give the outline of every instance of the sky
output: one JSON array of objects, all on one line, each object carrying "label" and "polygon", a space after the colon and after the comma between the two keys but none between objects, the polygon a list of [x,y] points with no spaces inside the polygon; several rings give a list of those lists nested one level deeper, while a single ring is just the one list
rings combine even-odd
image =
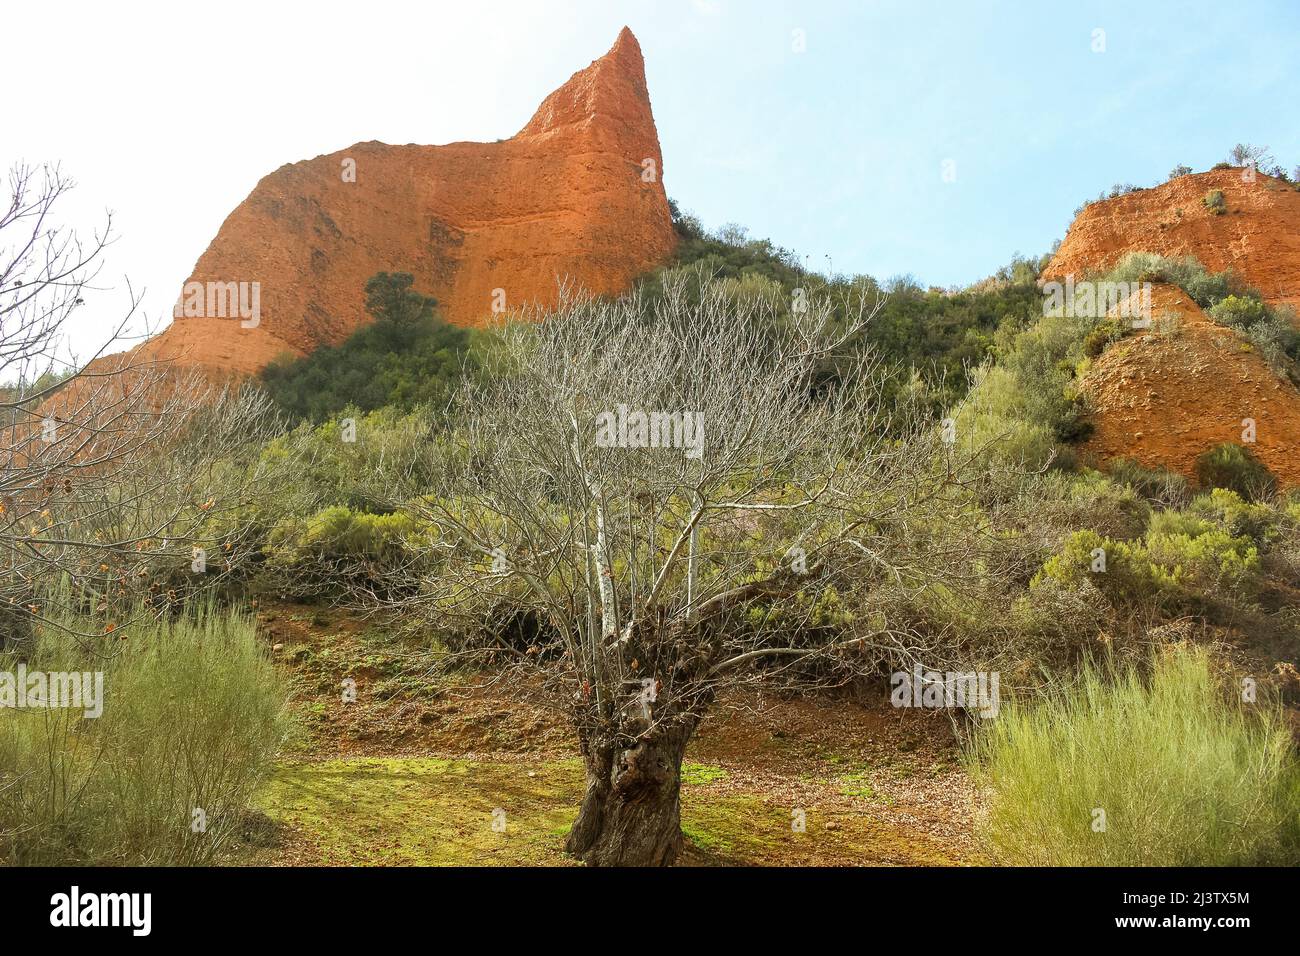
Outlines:
[{"label": "sky", "polygon": [[609,48],[625,23],[639,38],[664,158],[663,179],[669,195],[711,228],[734,222],[799,254],[816,270],[889,277],[910,273],[925,285],[962,286],[992,273],[1017,253],[1039,255],[1064,235],[1076,207],[1117,183],[1156,184],[1181,162],[1200,171],[1223,159],[1237,141],[1266,145],[1287,170],[1300,164],[1300,3],[1296,0],[1060,2],[654,0],[326,2],[115,3],[9,0],[4,8],[0,85],[7,106],[0,127],[0,164],[57,162],[79,185],[63,205],[61,220],[88,233],[112,210],[117,241],[69,336],[75,352],[86,356],[122,314],[129,278],[154,326],[167,323],[179,288],[228,213],[275,167],[370,140],[427,144],[510,137],[524,125],[544,96]]}]

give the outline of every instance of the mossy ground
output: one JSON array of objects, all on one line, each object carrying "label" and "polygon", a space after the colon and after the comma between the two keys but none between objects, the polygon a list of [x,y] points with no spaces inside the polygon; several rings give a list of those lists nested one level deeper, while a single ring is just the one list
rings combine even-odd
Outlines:
[{"label": "mossy ground", "polygon": [[[573,821],[582,789],[582,771],[578,761],[555,761],[534,766],[477,761],[403,757],[397,758],[358,758],[283,763],[259,799],[262,810],[283,827],[285,848],[291,863],[327,865],[561,865],[567,862],[561,852],[564,837]],[[494,810],[504,810],[504,830],[494,829]]]},{"label": "mossy ground", "polygon": [[[281,828],[281,846],[263,851],[258,861],[313,865],[573,865],[561,850],[583,792],[582,768],[576,760],[500,762],[401,757],[340,759],[283,763],[259,799],[260,808]],[[793,810],[757,793],[714,786],[726,776],[721,768],[695,765],[684,775],[682,824],[687,843],[683,862],[694,865],[947,864],[957,862],[919,834],[902,831],[867,814],[823,813],[811,808],[804,811],[805,830],[798,833],[792,825]]]},{"label": "mossy ground", "polygon": [[[247,862],[274,865],[576,865],[562,850],[585,788],[575,740],[563,722],[518,695],[508,698],[431,674],[427,650],[339,613],[280,604],[263,610],[263,630],[291,677],[298,733],[257,800],[263,831],[247,851]],[[965,838],[961,803],[946,804],[961,792],[950,741],[910,715],[866,710],[855,705],[774,700],[755,710],[747,699],[740,710],[720,709],[693,742],[683,767],[682,828],[687,842],[680,862],[691,865],[851,865],[960,864],[978,861]],[[357,699],[345,705],[338,690],[345,677],[355,680]],[[504,811],[505,830],[492,827],[497,809]],[[800,810],[804,829],[793,826]]]}]

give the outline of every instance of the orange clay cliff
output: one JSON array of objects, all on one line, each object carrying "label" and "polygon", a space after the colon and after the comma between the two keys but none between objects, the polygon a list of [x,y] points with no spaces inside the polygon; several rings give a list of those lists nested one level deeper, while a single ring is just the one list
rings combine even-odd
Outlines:
[{"label": "orange clay cliff", "polygon": [[[1274,372],[1248,341],[1213,321],[1180,289],[1157,282],[1152,293],[1152,326],[1111,346],[1097,359],[1081,384],[1092,403],[1094,432],[1083,448],[1100,463],[1122,456],[1148,466],[1163,466],[1193,478],[1197,457],[1222,441],[1247,446],[1285,486],[1300,486],[1300,393],[1290,381]],[[1045,281],[1083,278],[1112,267],[1128,252],[1145,251],[1172,257],[1193,256],[1213,272],[1231,268],[1271,304],[1300,309],[1300,191],[1286,181],[1232,167],[1178,177],[1164,184],[1088,204],[1078,215],[1043,275]],[[1224,212],[1216,213],[1202,201],[1214,190],[1223,192]]]},{"label": "orange clay cliff", "polygon": [[676,241],[662,178],[662,160],[638,42],[626,27],[608,52],[547,97],[521,131],[503,142],[395,146],[372,141],[285,166],[265,176],[225,221],[197,263],[184,289],[242,284],[245,306],[256,305],[256,322],[240,316],[232,293],[228,308],[183,310],[161,334],[135,348],[134,360],[160,359],[221,376],[253,374],[280,355],[304,355],[323,344],[339,344],[368,319],[363,309],[365,281],[380,271],[412,273],[416,289],[438,299],[444,317],[458,325],[482,324],[496,309],[554,303],[561,279],[598,294],[624,292],[635,277],[670,258]]}]

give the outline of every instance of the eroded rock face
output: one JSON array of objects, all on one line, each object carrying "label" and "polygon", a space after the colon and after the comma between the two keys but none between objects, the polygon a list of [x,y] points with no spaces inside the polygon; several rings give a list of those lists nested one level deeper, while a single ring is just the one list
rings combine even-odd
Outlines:
[{"label": "eroded rock face", "polygon": [[[1079,279],[1089,272],[1109,269],[1128,252],[1143,251],[1170,256],[1193,255],[1213,272],[1231,267],[1272,304],[1286,303],[1300,310],[1300,193],[1293,185],[1258,173],[1253,182],[1243,182],[1243,169],[1233,168],[1183,176],[1156,187],[1089,204],[1081,211],[1043,275],[1047,279],[1063,280],[1068,273]],[[1202,202],[1211,190],[1222,190],[1227,212],[1218,216]]]},{"label": "eroded rock face", "polygon": [[182,317],[139,349],[142,354],[223,373],[252,374],[281,354],[303,355],[323,344],[338,344],[364,322],[364,283],[379,271],[411,272],[417,290],[436,297],[447,320],[469,326],[489,320],[495,300],[511,310],[529,303],[553,304],[561,279],[601,294],[625,291],[635,277],[670,258],[676,241],[662,179],[662,159],[637,40],[625,27],[611,50],[546,98],[528,124],[515,137],[500,142],[394,146],[372,141],[282,167],[266,176],[226,220],[195,267],[189,282],[259,282],[260,300],[256,325],[240,317]]},{"label": "eroded rock face", "polygon": [[[1181,289],[1156,283],[1152,307],[1154,327],[1112,346],[1098,359],[1082,385],[1094,404],[1094,432],[1082,449],[1101,463],[1117,457],[1131,458],[1146,466],[1164,466],[1193,478],[1197,457],[1220,442],[1246,444],[1286,487],[1300,485],[1300,395],[1290,382],[1276,374],[1251,346],[1231,330],[1215,324]],[[1183,176],[1159,186],[1091,204],[1081,211],[1043,275],[1044,280],[1076,279],[1111,268],[1128,252],[1143,251],[1169,256],[1194,256],[1213,272],[1231,268],[1273,304],[1300,307],[1300,192],[1291,184],[1258,173],[1250,182],[1239,167]],[[1223,192],[1225,213],[1217,214],[1202,201],[1214,189]],[[1244,441],[1247,419],[1255,424],[1255,442]]]},{"label": "eroded rock face", "polygon": [[[1290,382],[1278,376],[1256,350],[1227,328],[1214,323],[1180,288],[1157,282],[1152,289],[1152,326],[1109,347],[1094,365],[1082,383],[1094,406],[1094,431],[1081,450],[1102,462],[1123,456],[1148,467],[1163,466],[1194,479],[1197,458],[1222,441],[1245,445],[1264,463],[1284,487],[1300,486],[1300,394]],[[1249,423],[1253,423],[1253,442],[1245,439]]]}]

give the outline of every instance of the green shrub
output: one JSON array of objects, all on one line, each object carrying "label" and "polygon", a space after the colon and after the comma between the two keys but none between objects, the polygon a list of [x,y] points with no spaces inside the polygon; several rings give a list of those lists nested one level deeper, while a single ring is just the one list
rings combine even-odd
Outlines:
[{"label": "green shrub", "polygon": [[1300,358],[1300,331],[1297,327],[1294,313],[1289,306],[1269,307],[1253,290],[1239,294],[1229,295],[1209,308],[1207,312],[1217,323],[1233,328],[1244,335],[1278,374],[1289,377],[1293,382],[1300,383],[1300,371],[1295,364]]},{"label": "green shrub", "polygon": [[1266,546],[1277,537],[1282,516],[1270,506],[1245,501],[1237,492],[1224,488],[1216,488],[1209,493],[1198,496],[1189,506],[1188,513],[1208,519],[1233,536],[1246,536],[1262,546]]},{"label": "green shrub", "polygon": [[[441,441],[432,431],[429,415],[423,410],[406,413],[392,407],[365,413],[354,407],[345,407],[338,418],[313,426],[307,422],[267,443],[261,452],[262,466],[270,468],[285,460],[294,460],[300,470],[297,480],[276,492],[275,507],[267,513],[305,518],[317,512],[323,504],[340,504],[358,511],[386,511],[395,485],[403,481],[422,488],[434,484],[439,455],[430,454],[430,446]],[[351,418],[354,428],[353,441],[344,441],[343,419]]]},{"label": "green shrub", "polygon": [[1150,532],[1166,535],[1183,535],[1195,537],[1218,529],[1214,523],[1206,518],[1188,511],[1167,510],[1154,514],[1150,520]]},{"label": "green shrub", "polygon": [[1223,191],[1215,189],[1207,192],[1202,201],[1204,206],[1216,215],[1223,215],[1226,211],[1226,203]]},{"label": "green shrub", "polygon": [[1235,602],[1258,591],[1261,581],[1261,551],[1267,548],[1279,518],[1270,508],[1248,504],[1233,492],[1221,490],[1197,498],[1185,511],[1168,510],[1152,513],[1144,535],[1138,541],[1126,541],[1091,528],[1074,532],[1031,580],[1031,590],[1048,584],[1076,592],[1096,588],[1117,609],[1170,609],[1195,610],[1211,599]]},{"label": "green shrub", "polygon": [[1049,462],[1056,452],[1057,438],[1050,420],[1043,422],[1036,419],[1049,417],[1034,414],[1029,405],[1039,396],[1029,396],[1019,385],[1015,372],[1002,366],[987,365],[976,371],[971,390],[955,414],[958,440],[965,452],[972,453],[982,450],[986,456],[1011,466],[1035,469]]},{"label": "green shrub", "polygon": [[1095,471],[1087,471],[1081,474],[1066,476],[1069,480],[1065,493],[1065,500],[1070,509],[1067,513],[1070,527],[1090,529],[1115,539],[1131,539],[1140,537],[1146,529],[1151,512],[1150,505],[1132,488]]},{"label": "green shrub", "polygon": [[1085,590],[1090,586],[1101,592],[1114,607],[1160,606],[1177,599],[1179,580],[1171,570],[1153,561],[1142,544],[1111,539],[1091,530],[1080,530],[1070,535],[1061,549],[1046,561],[1030,583],[1031,590],[1051,584],[1070,590]]},{"label": "green shrub", "polygon": [[1196,473],[1199,484],[1205,489],[1222,488],[1234,491],[1247,500],[1254,500],[1271,495],[1276,487],[1276,481],[1265,465],[1243,446],[1235,443],[1224,442],[1202,454],[1196,461]]},{"label": "green shrub", "polygon": [[1247,537],[1234,535],[1208,525],[1171,531],[1162,530],[1163,520],[1170,512],[1156,516],[1145,540],[1146,553],[1151,563],[1164,569],[1193,600],[1208,596],[1233,598],[1254,592],[1260,568],[1259,548]]},{"label": "green shrub", "polygon": [[375,321],[358,329],[341,346],[322,346],[306,357],[276,360],[261,372],[262,383],[275,402],[293,418],[322,422],[351,404],[366,412],[389,404],[405,411],[420,405],[443,407],[466,367],[470,339],[468,331],[446,324],[435,314],[436,300],[412,290],[413,276],[403,273],[379,273],[366,283],[366,309]]},{"label": "green shrub", "polygon": [[1158,659],[1148,682],[1131,668],[1114,675],[1086,668],[1078,684],[1035,706],[1005,705],[997,719],[983,721],[969,757],[976,780],[993,792],[981,833],[998,861],[1020,865],[1235,865],[1300,863],[1300,772],[1280,712],[1262,705],[1252,713],[1220,693],[1204,650],[1177,650]]},{"label": "green shrub", "polygon": [[1091,326],[1074,318],[1045,316],[1023,330],[1003,329],[999,334],[999,360],[976,371],[970,391],[952,415],[958,423],[958,439],[966,450],[985,449],[986,456],[1000,463],[1040,467],[1055,455],[1060,462],[1064,450],[1059,444],[1084,438],[1091,430],[1088,402],[1077,386],[1075,372],[1083,357],[1083,340]]},{"label": "green shrub", "polygon": [[355,511],[343,506],[329,506],[305,521],[295,518],[277,525],[270,537],[270,549],[273,561],[281,566],[365,564],[395,565],[407,559],[429,530],[405,513],[375,514]]},{"label": "green shrub", "polygon": [[1121,338],[1124,333],[1117,323],[1110,321],[1106,321],[1097,326],[1088,333],[1083,342],[1083,353],[1090,358],[1098,358],[1111,343]]},{"label": "green shrub", "polygon": [[1293,313],[1286,307],[1269,310],[1268,318],[1252,325],[1246,331],[1247,338],[1264,359],[1277,374],[1289,378],[1293,384],[1300,385],[1300,370],[1296,367],[1300,359],[1300,332]]},{"label": "green shrub", "polygon": [[[77,638],[45,625],[24,661],[28,671],[104,672],[102,716],[87,719],[79,709],[11,710],[0,719],[0,861],[18,865],[193,865],[217,862],[240,831],[250,799],[281,742],[285,727],[285,688],[257,640],[253,620],[242,613],[196,609],[175,620],[156,621],[139,614],[140,622],[98,638]],[[85,633],[103,634],[112,622],[71,617],[61,623]],[[0,656],[0,672],[14,672],[20,661],[13,654]]]},{"label": "green shrub", "polygon": [[1234,295],[1230,295],[1207,310],[1210,317],[1220,324],[1245,330],[1259,322],[1266,321],[1270,316],[1270,312],[1263,302],[1256,298]]},{"label": "green shrub", "polygon": [[1177,286],[1205,310],[1230,295],[1250,295],[1258,299],[1258,293],[1248,288],[1231,269],[1212,274],[1194,257],[1171,258],[1148,252],[1133,252],[1124,256],[1111,271],[1102,277],[1105,281],[1120,282],[1167,282]]}]

